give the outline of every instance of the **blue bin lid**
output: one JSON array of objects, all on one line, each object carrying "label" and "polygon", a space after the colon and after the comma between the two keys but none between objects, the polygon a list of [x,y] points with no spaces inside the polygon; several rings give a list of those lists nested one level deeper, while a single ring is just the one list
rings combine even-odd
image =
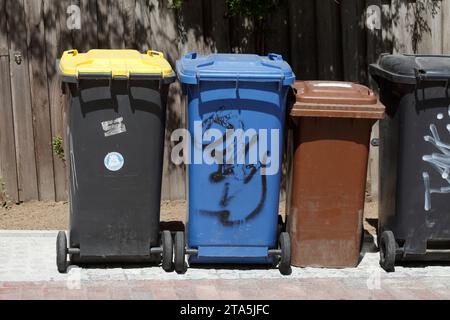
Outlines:
[{"label": "blue bin lid", "polygon": [[260,56],[253,54],[220,54],[200,55],[195,52],[192,52],[185,55],[175,63],[178,76],[181,82],[187,84],[198,84],[199,79],[202,81],[227,81],[235,81],[282,82],[282,84],[287,86],[293,84],[295,80],[295,76],[291,68],[288,63],[284,61],[281,55],[271,53],[267,56]]}]

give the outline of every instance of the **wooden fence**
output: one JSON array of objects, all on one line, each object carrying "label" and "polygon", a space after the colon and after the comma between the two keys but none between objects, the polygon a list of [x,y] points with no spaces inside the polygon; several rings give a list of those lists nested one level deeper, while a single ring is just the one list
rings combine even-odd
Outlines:
[{"label": "wooden fence", "polygon": [[[367,67],[382,52],[450,53],[450,1],[411,0],[286,0],[269,18],[264,32],[256,34],[251,19],[228,16],[225,0],[184,0],[182,10],[171,9],[170,1],[156,0],[0,0],[0,177],[9,198],[14,202],[36,199],[57,201],[67,199],[65,162],[52,150],[52,141],[64,133],[64,97],[61,92],[55,62],[64,50],[75,48],[82,52],[92,48],[133,48],[143,51],[149,49],[163,51],[172,66],[181,54],[194,50],[204,53],[215,52],[279,52],[290,63],[299,79],[330,79],[368,82]],[[170,163],[170,132],[185,125],[185,108],[179,85],[171,85],[168,109],[163,184],[163,199],[185,198],[185,168]],[[376,150],[371,160],[376,164]],[[368,28],[366,20],[371,22]]]}]

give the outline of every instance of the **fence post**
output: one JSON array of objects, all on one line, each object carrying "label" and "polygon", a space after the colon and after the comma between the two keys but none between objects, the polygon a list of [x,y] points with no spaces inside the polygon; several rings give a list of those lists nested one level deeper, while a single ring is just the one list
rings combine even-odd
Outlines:
[{"label": "fence post", "polygon": [[[13,118],[9,60],[9,51],[6,19],[1,19],[0,22],[0,105],[2,112],[0,119],[0,182],[5,184],[5,190],[11,201],[17,202],[19,201],[17,173],[16,158],[16,153]],[[6,0],[0,0],[0,16],[6,17]]]}]

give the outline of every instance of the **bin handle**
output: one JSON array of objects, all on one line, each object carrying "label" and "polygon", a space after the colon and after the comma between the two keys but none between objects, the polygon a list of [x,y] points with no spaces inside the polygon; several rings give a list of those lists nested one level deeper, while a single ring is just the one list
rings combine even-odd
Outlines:
[{"label": "bin handle", "polygon": [[147,55],[152,56],[150,57],[157,56],[161,58],[164,58],[164,54],[161,52],[153,50],[148,50],[147,53]]},{"label": "bin handle", "polygon": [[417,89],[421,88],[421,84],[422,82],[431,81],[444,81],[446,82],[445,89],[448,90],[450,89],[450,75],[446,73],[427,73],[425,70],[416,68],[414,69],[416,80],[416,89]]},{"label": "bin handle", "polygon": [[196,59],[197,57],[197,52],[193,51],[194,52],[190,52],[184,55],[184,58],[187,59]]},{"label": "bin handle", "polygon": [[67,50],[63,52],[63,57],[66,56],[74,56],[78,55],[78,50],[74,49],[70,49],[72,50]]},{"label": "bin handle", "polygon": [[71,50],[67,50],[67,54],[69,54],[75,57],[78,53],[78,50],[77,49],[73,49]]},{"label": "bin handle", "polygon": [[[200,86],[200,82],[203,81],[233,81],[233,79],[236,83],[236,89],[238,92],[239,88],[239,83],[243,81],[251,81],[258,82],[258,78],[252,78],[246,79],[246,73],[244,76],[241,74],[237,73],[233,75],[228,78],[217,78],[213,77],[217,74],[213,74],[197,73],[196,76],[197,81],[197,85]],[[285,76],[282,74],[281,76],[267,75],[262,75],[261,78],[266,80],[269,79],[274,81],[272,82],[277,82],[278,84],[278,91],[281,91],[284,82]]]},{"label": "bin handle", "polygon": [[[236,75],[235,84],[235,86],[236,96],[239,97],[239,75]],[[199,89],[200,87],[200,85],[201,81],[202,81],[199,74],[197,72],[196,76],[197,80],[197,85]],[[200,88],[199,90],[200,93]],[[205,81],[204,79],[203,81]]]},{"label": "bin handle", "polygon": [[275,61],[283,61],[283,59],[282,55],[274,53],[269,53],[268,56],[269,59]]},{"label": "bin handle", "polygon": [[210,72],[212,73],[204,72],[202,73],[197,71],[196,76],[197,82],[204,81],[234,81],[243,82],[247,81],[252,82],[266,81],[271,82],[275,82],[279,83],[279,91],[282,88],[285,78],[284,74],[275,75],[273,74],[259,74],[258,77],[253,77],[255,76],[251,74],[247,74],[237,73],[231,74],[228,72],[224,72],[226,75],[226,77],[219,77],[221,72]]},{"label": "bin handle", "polygon": [[424,70],[422,69],[415,68],[415,76],[418,81],[447,81],[447,83],[450,79],[450,75],[447,73],[428,73]]},{"label": "bin handle", "polygon": [[197,72],[196,75],[197,79],[201,79],[203,81],[233,81],[233,79],[239,77],[241,81],[248,81],[252,82],[265,81],[274,81],[272,82],[284,81],[285,76],[282,73],[278,74],[257,74],[256,78],[255,75],[251,73],[240,73],[220,72],[216,71],[212,72],[208,72],[202,71],[204,72]]}]

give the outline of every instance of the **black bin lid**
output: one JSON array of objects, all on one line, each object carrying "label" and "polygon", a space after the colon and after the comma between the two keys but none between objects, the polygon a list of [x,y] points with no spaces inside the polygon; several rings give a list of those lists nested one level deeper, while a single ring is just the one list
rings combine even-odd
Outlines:
[{"label": "black bin lid", "polygon": [[421,81],[446,81],[450,80],[450,56],[438,55],[431,55],[387,54],[381,55],[377,64],[371,64],[369,67],[370,74],[375,78],[382,78],[393,82],[405,84],[416,84]]}]

